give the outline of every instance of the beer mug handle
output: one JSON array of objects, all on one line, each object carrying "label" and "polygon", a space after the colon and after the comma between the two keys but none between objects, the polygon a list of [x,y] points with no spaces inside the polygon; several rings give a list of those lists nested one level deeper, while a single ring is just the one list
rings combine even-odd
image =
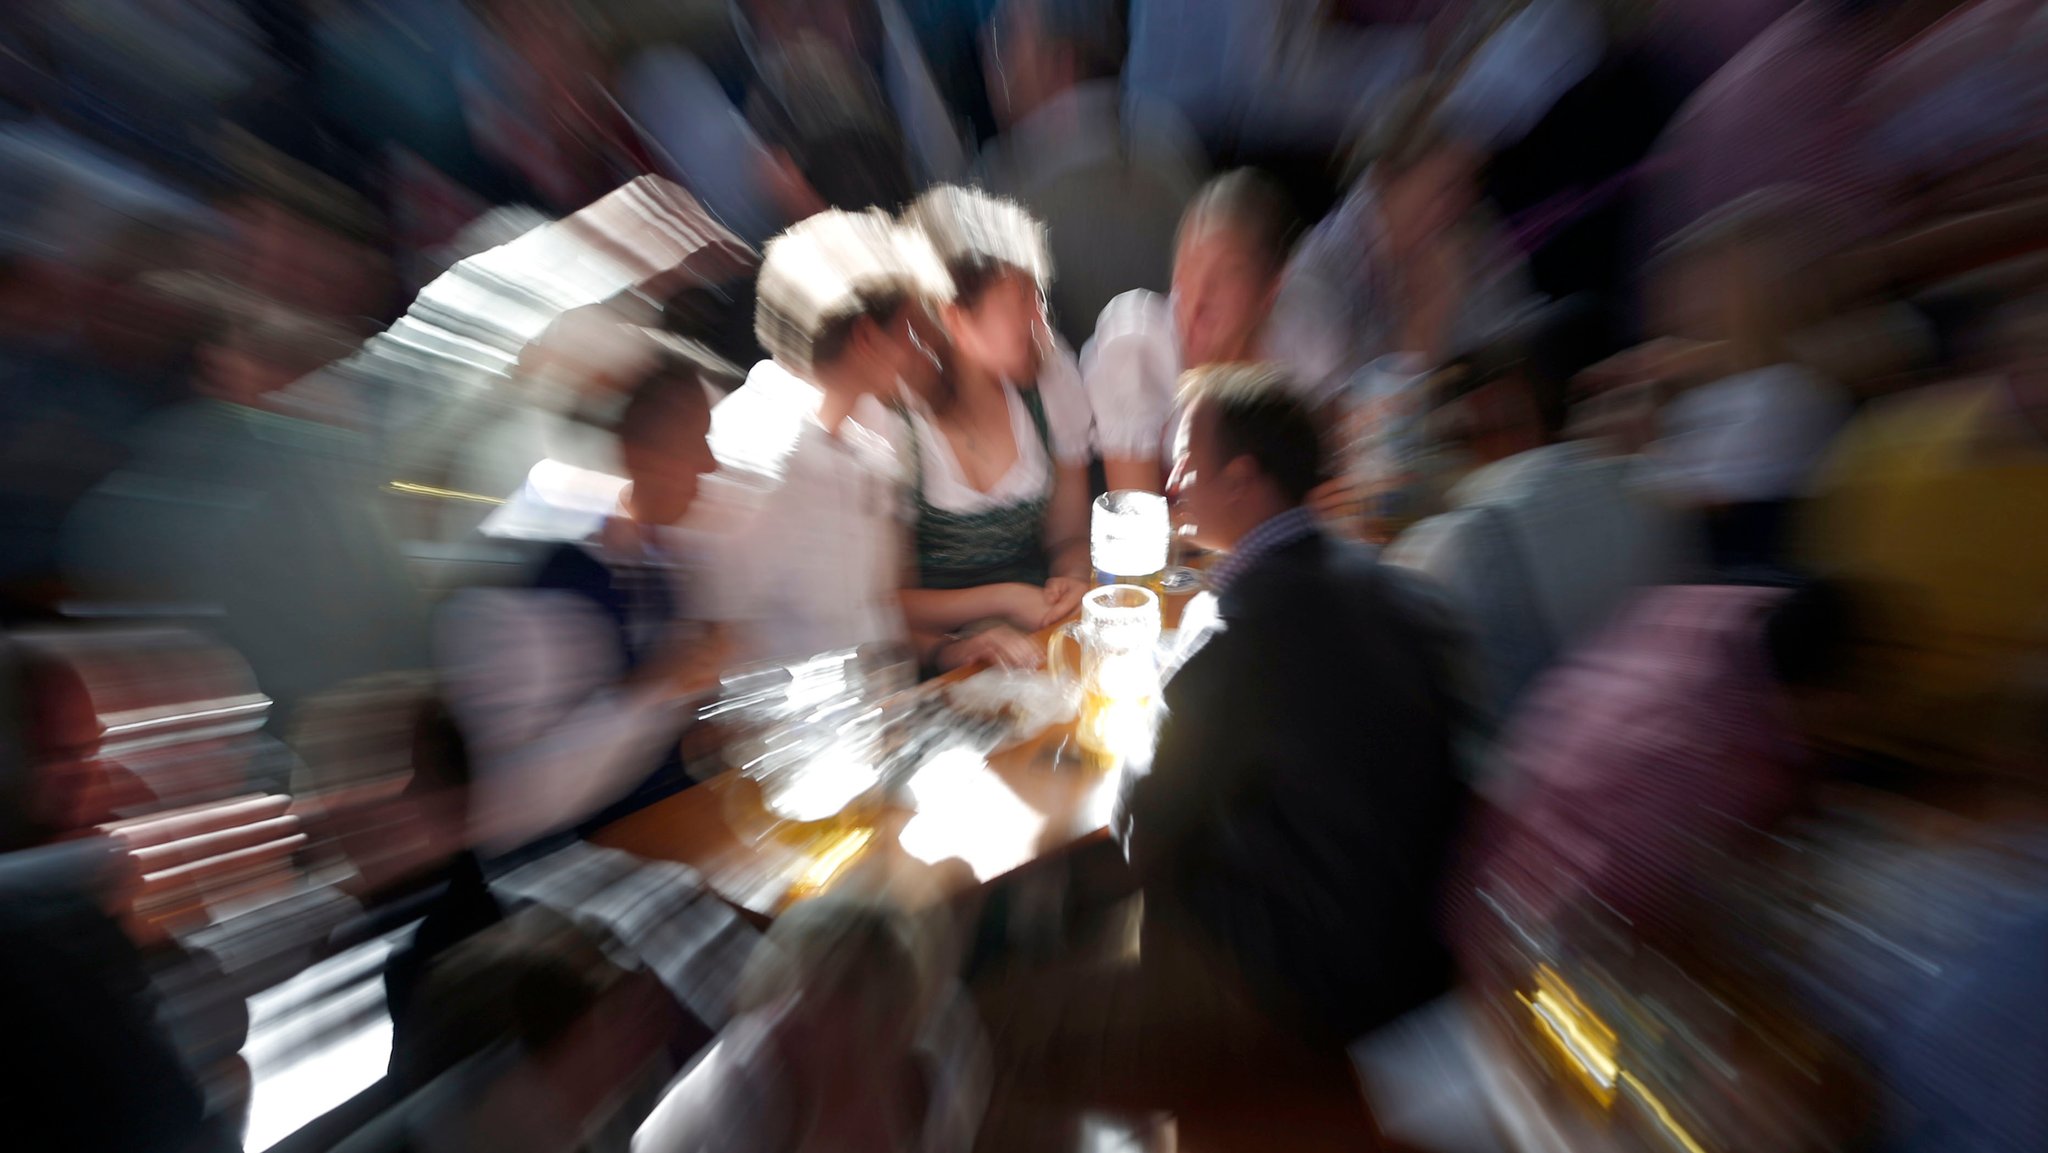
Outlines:
[{"label": "beer mug handle", "polygon": [[[1057,682],[1069,679],[1065,657],[1066,641],[1072,640],[1077,650],[1082,646],[1077,632],[1079,622],[1070,621],[1055,628],[1048,634],[1046,662],[1048,671]],[[1073,672],[1078,675],[1078,664]]]}]

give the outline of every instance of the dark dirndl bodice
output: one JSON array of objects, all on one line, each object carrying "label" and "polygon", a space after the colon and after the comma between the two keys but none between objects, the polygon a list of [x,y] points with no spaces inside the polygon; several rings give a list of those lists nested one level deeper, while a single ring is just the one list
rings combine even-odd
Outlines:
[{"label": "dark dirndl bodice", "polygon": [[1006,582],[1043,584],[1049,575],[1050,560],[1044,545],[1045,522],[1057,469],[1044,404],[1036,388],[1019,390],[1048,462],[1048,485],[1032,498],[971,513],[954,512],[933,507],[924,496],[924,451],[915,422],[906,411],[901,414],[910,432],[915,472],[913,480],[916,555],[920,588],[957,589]]}]

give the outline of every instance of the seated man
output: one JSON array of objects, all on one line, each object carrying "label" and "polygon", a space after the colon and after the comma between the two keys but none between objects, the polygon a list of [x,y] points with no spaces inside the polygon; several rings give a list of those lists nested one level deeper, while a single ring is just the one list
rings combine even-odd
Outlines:
[{"label": "seated man", "polygon": [[[413,998],[434,957],[501,920],[509,905],[532,900],[609,923],[707,1027],[722,1019],[723,986],[701,975],[752,939],[731,911],[704,896],[693,872],[579,844],[578,838],[690,786],[678,747],[697,698],[716,685],[726,647],[717,633],[687,625],[678,612],[677,557],[666,530],[688,512],[711,458],[706,441],[711,401],[693,361],[662,344],[613,425],[624,483],[615,488],[615,507],[585,538],[556,544],[527,588],[469,590],[450,599],[438,624],[444,694],[457,739],[431,709],[412,742],[414,789],[424,813],[467,805],[467,829],[446,890],[387,969],[387,987],[395,1026],[394,1069],[404,1078],[417,1063]],[[617,479],[590,472],[582,480],[594,487]],[[544,464],[528,487],[549,476]]]},{"label": "seated man", "polygon": [[697,526],[714,538],[712,578],[721,616],[735,623],[740,654],[751,659],[798,659],[829,651],[904,640],[904,623],[896,600],[904,559],[902,473],[887,438],[852,417],[862,398],[890,395],[922,354],[909,326],[912,311],[951,296],[944,268],[919,236],[882,215],[833,212],[816,215],[784,232],[766,249],[757,288],[756,335],[773,358],[755,365],[745,384],[717,405],[710,441],[720,466]]},{"label": "seated man", "polygon": [[680,627],[676,591],[678,560],[664,532],[691,509],[701,476],[714,465],[706,442],[711,400],[693,361],[659,345],[613,427],[622,474],[614,515],[601,517],[586,539],[561,543],[547,554],[529,588],[474,590],[453,597],[439,620],[438,648],[451,710],[474,764],[468,836],[487,855],[500,856],[566,830],[592,828],[687,786],[675,742],[693,714],[682,705],[716,684],[723,653],[721,641]]},{"label": "seated man", "polygon": [[1430,909],[1462,802],[1450,751],[1455,710],[1447,679],[1446,638],[1411,577],[1376,562],[1371,550],[1327,537],[1301,502],[1322,475],[1314,410],[1267,368],[1216,368],[1194,379],[1171,490],[1197,542],[1230,554],[1212,573],[1218,620],[1165,688],[1166,716],[1149,773],[1132,786],[1125,809],[1126,849],[1145,901],[1141,956],[1113,968],[1029,975],[984,990],[999,1058],[998,1102],[991,1125],[1018,1125],[1033,1105],[1172,1109],[1189,1146],[1236,1136],[1261,1149],[1284,1120],[1290,1149],[1353,1148],[1371,1135],[1344,1044],[1440,992],[1448,969]]}]

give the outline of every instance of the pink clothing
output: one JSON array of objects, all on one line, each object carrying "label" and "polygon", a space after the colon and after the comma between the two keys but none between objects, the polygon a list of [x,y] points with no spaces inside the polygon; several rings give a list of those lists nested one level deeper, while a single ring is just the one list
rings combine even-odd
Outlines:
[{"label": "pink clothing", "polygon": [[1659,167],[1648,209],[1651,245],[1662,242],[1707,214],[1749,193],[1775,185],[1801,185],[1818,200],[1824,218],[1813,239],[1820,253],[1874,234],[1884,228],[1883,201],[1861,149],[1868,127],[1867,112],[1856,98],[1874,61],[1847,25],[1823,4],[1809,0],[1773,24],[1695,92],[1671,123],[1658,146]]},{"label": "pink clothing", "polygon": [[1794,7],[1794,0],[1666,0],[1656,6],[1643,36],[1652,53],[1687,90],[1704,83],[1768,28]]},{"label": "pink clothing", "polygon": [[1502,741],[1508,777],[1471,839],[1464,884],[1453,886],[1453,937],[1468,963],[1489,932],[1488,915],[1469,899],[1473,888],[1514,894],[1508,903],[1540,919],[1555,914],[1583,890],[1638,925],[1666,926],[1681,906],[1699,850],[1732,838],[1743,824],[1768,824],[1791,802],[1801,756],[1767,667],[1761,636],[1765,613],[1784,591],[1744,586],[1665,586],[1646,591],[1601,636],[1540,679]]}]

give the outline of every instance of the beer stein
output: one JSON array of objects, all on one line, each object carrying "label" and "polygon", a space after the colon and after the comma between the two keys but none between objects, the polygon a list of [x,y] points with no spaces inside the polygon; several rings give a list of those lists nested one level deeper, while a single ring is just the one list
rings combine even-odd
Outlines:
[{"label": "beer stein", "polygon": [[[1080,620],[1060,626],[1048,639],[1047,666],[1056,679],[1074,682],[1080,696],[1077,742],[1093,763],[1105,765],[1119,762],[1149,749],[1161,683],[1158,647],[1161,629],[1159,598],[1151,590],[1134,585],[1112,584],[1089,591],[1082,599]],[[1080,651],[1077,663],[1070,668],[1066,657],[1069,641]]]},{"label": "beer stein", "polygon": [[1114,490],[1095,500],[1091,516],[1091,561],[1101,584],[1120,581],[1151,586],[1167,566],[1172,533],[1166,499],[1159,494],[1133,490]]}]

